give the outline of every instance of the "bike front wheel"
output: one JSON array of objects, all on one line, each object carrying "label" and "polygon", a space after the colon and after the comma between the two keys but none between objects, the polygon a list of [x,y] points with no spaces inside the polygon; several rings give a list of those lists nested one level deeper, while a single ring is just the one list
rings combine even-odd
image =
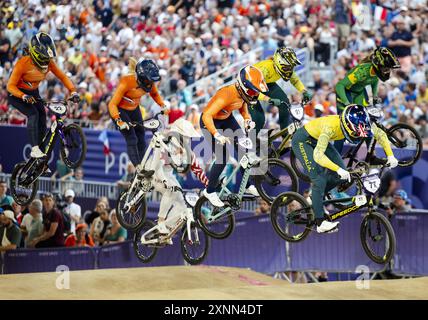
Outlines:
[{"label": "bike front wheel", "polygon": [[22,206],[26,206],[29,205],[36,195],[38,190],[38,181],[37,179],[33,182],[31,184],[27,185],[22,182],[27,179],[33,180],[31,176],[33,167],[30,168],[30,173],[23,171],[26,165],[25,161],[20,163],[16,164],[13,170],[11,177],[11,182],[10,184],[12,197],[16,203]]},{"label": "bike front wheel", "polygon": [[72,169],[75,169],[81,166],[84,160],[86,155],[87,145],[86,138],[83,131],[79,125],[75,124],[70,124],[65,127],[63,131],[64,136],[62,141],[61,150],[61,156],[66,166]]},{"label": "bike front wheel", "polygon": [[203,231],[207,233],[211,237],[217,239],[224,239],[228,237],[233,231],[235,226],[235,219],[233,213],[229,212],[221,216],[213,221],[208,221],[209,217],[213,216],[225,208],[219,208],[212,205],[206,197],[202,196],[198,200],[195,206],[195,217],[199,225]]},{"label": "bike front wheel", "polygon": [[[147,206],[146,200],[144,196],[140,201],[134,204],[131,208],[127,208],[126,205],[128,194],[128,190],[121,193],[117,202],[116,210],[119,223],[125,228],[129,230],[135,230],[139,229],[144,222],[145,216],[146,216]],[[138,193],[138,190],[134,191]]]},{"label": "bike front wheel", "polygon": [[390,262],[395,252],[396,244],[396,240],[394,231],[388,219],[383,215],[377,212],[371,212],[366,215],[361,223],[360,232],[361,242],[364,250],[370,259],[376,263],[381,264],[386,264]]},{"label": "bike front wheel", "polygon": [[202,263],[207,256],[210,244],[210,238],[196,223],[192,223],[190,228],[191,238],[193,240],[189,240],[188,234],[187,225],[184,226],[181,238],[181,250],[185,261],[192,265],[196,265]]},{"label": "bike front wheel", "polygon": [[298,179],[293,169],[285,162],[279,159],[273,158],[261,160],[257,173],[254,177],[255,185],[261,197],[270,205],[278,195],[283,192],[292,191],[297,192],[299,185]]},{"label": "bike front wheel", "polygon": [[[137,257],[140,261],[144,263],[148,263],[152,261],[156,255],[157,251],[157,247],[141,243],[142,236],[149,230],[155,226],[154,222],[150,220],[146,220],[139,229],[135,231],[133,242],[134,251]],[[154,232],[145,236],[146,240],[154,239],[159,235]]]},{"label": "bike front wheel", "polygon": [[296,192],[286,192],[279,195],[274,201],[271,206],[271,223],[276,233],[283,239],[289,242],[298,242],[303,240],[307,237],[311,230],[310,227],[313,225],[314,217],[311,206],[307,202],[305,198]]},{"label": "bike front wheel", "polygon": [[406,167],[411,166],[416,163],[419,159],[422,153],[423,145],[422,140],[416,129],[406,124],[402,123],[397,123],[389,128],[387,131],[387,135],[393,146],[397,148],[394,152],[394,156],[397,158],[399,167]]}]

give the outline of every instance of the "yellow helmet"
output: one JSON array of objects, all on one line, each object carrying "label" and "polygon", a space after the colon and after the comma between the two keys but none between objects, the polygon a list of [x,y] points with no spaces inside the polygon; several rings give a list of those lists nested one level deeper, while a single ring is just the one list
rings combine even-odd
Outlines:
[{"label": "yellow helmet", "polygon": [[288,47],[281,47],[276,50],[273,56],[273,61],[274,67],[277,73],[286,81],[290,80],[295,67],[302,64],[298,58],[295,52],[292,48]]},{"label": "yellow helmet", "polygon": [[29,52],[32,60],[41,70],[46,70],[49,64],[50,60],[56,56],[56,48],[53,40],[49,34],[43,32],[39,32],[33,36],[30,40],[29,45]]}]

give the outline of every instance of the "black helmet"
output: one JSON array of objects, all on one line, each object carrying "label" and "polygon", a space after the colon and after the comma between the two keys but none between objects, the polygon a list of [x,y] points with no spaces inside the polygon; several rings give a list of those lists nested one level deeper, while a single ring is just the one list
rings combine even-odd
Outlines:
[{"label": "black helmet", "polygon": [[159,68],[158,67],[153,60],[148,59],[144,59],[139,61],[136,65],[135,72],[136,72],[137,82],[140,88],[144,89],[146,92],[150,92],[152,88],[154,82],[160,81],[161,79],[159,72]]},{"label": "black helmet", "polygon": [[391,50],[385,47],[379,47],[372,53],[372,63],[374,67],[376,74],[380,80],[385,81],[390,78],[390,73],[391,69],[397,69],[401,68],[400,62],[395,55]]},{"label": "black helmet", "polygon": [[28,50],[32,60],[40,69],[47,69],[48,65],[51,59],[57,56],[55,45],[53,40],[49,34],[43,32],[39,32],[30,38],[29,46]]}]

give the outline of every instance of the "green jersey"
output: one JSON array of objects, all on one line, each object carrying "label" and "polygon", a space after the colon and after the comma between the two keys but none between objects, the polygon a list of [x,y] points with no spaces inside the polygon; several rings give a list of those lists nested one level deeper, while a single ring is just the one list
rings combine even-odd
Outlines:
[{"label": "green jersey", "polygon": [[[355,101],[354,97],[366,95],[365,87],[371,85],[373,97],[377,95],[378,88],[378,84],[379,80],[371,63],[367,62],[368,63],[362,63],[356,66],[352,69],[346,74],[345,78],[339,81],[336,86],[336,91],[337,99],[341,104],[347,105],[353,103],[360,103],[359,101]],[[351,98],[354,101],[350,101]]]}]

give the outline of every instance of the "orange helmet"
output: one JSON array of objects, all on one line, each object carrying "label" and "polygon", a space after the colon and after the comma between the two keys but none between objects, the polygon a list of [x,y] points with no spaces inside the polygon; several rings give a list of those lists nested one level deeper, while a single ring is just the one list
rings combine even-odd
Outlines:
[{"label": "orange helmet", "polygon": [[237,87],[239,93],[246,103],[251,104],[256,104],[259,94],[267,92],[268,88],[263,75],[261,71],[257,68],[253,66],[247,65],[240,70],[237,77],[236,87]]}]

